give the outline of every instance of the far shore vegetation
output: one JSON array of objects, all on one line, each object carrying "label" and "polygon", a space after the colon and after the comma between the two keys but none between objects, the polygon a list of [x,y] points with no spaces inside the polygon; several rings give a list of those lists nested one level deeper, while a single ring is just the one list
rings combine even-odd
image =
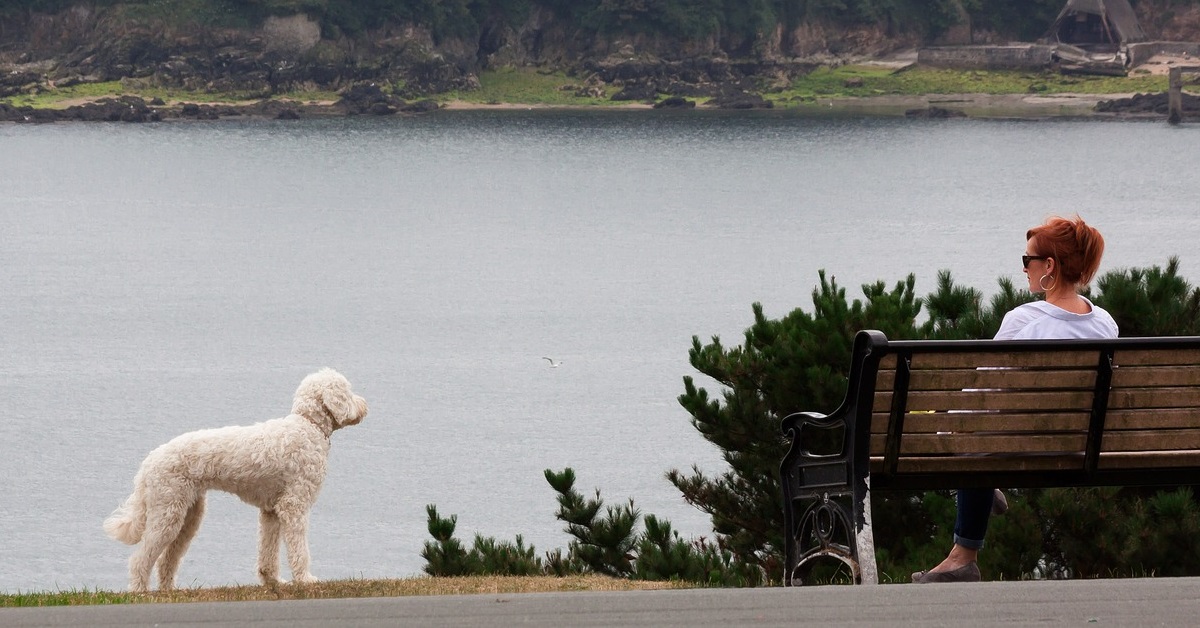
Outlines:
[{"label": "far shore vegetation", "polygon": [[[1167,79],[1164,75],[1102,76],[1066,75],[1055,72],[962,70],[952,70],[916,67],[897,69],[883,65],[862,64],[821,68],[786,84],[764,85],[760,93],[777,108],[801,108],[823,99],[965,94],[1011,95],[1104,94],[1120,95],[1167,91]],[[481,72],[479,89],[427,95],[442,104],[453,102],[471,105],[518,105],[564,107],[608,107],[625,106],[633,103],[610,100],[621,88],[611,85],[602,86],[603,97],[578,95],[586,77],[569,75],[565,72],[531,68],[509,68]],[[332,103],[340,97],[337,93],[327,91],[274,94],[189,91],[155,86],[128,80],[82,84],[1,99],[11,105],[39,108],[59,108],[107,97],[138,96],[148,100],[158,98],[168,104],[187,102],[216,104],[275,99],[306,103]],[[706,99],[695,99],[702,105]]]},{"label": "far shore vegetation", "polygon": [[695,588],[696,584],[677,581],[652,581],[623,579],[597,575],[556,577],[544,576],[507,576],[488,575],[457,577],[416,577],[400,579],[357,579],[324,581],[309,585],[241,586],[181,588],[172,591],[140,593],[116,592],[83,589],[46,592],[0,593],[0,608],[151,603],[265,601],[285,600],[448,595],[537,593],[542,592],[656,590],[664,589]]}]

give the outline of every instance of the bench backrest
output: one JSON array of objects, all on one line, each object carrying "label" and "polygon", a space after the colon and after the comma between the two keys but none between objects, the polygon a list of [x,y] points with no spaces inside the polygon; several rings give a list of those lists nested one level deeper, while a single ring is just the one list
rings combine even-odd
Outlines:
[{"label": "bench backrest", "polygon": [[[1126,338],[1111,340],[1001,341],[888,341],[880,332],[865,332],[856,343],[854,366],[861,379],[857,391],[853,377],[847,403],[855,403],[855,439],[867,439],[873,481],[906,474],[1073,472],[1092,475],[1134,469],[1200,467],[1200,337]],[[1017,484],[1037,485],[1037,480],[1008,480]],[[1148,477],[1129,478],[1130,483],[1147,483]],[[1182,483],[1163,477],[1162,484]],[[1088,483],[1081,475],[1075,482]]]}]

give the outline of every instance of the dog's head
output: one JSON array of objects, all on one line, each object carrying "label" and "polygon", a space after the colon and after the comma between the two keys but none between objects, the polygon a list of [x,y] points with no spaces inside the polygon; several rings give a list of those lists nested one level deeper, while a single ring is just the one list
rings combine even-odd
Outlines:
[{"label": "dog's head", "polygon": [[295,392],[292,413],[302,415],[321,426],[325,426],[330,432],[346,426],[358,424],[367,415],[368,409],[366,401],[360,396],[353,394],[348,380],[334,369],[324,368],[305,377]]}]

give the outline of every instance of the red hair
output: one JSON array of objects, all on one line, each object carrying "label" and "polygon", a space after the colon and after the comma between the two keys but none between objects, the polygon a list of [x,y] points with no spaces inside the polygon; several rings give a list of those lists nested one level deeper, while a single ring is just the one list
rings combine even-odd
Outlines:
[{"label": "red hair", "polygon": [[1031,243],[1036,254],[1055,259],[1058,265],[1058,272],[1062,280],[1072,284],[1085,285],[1091,280],[1098,268],[1104,249],[1104,240],[1100,232],[1086,223],[1076,214],[1072,220],[1055,216],[1047,219],[1044,223],[1027,231],[1027,238]]}]

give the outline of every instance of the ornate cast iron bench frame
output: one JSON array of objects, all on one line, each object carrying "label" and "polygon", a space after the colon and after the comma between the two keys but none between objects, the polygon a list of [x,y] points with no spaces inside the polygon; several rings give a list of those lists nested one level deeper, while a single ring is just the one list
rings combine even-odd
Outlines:
[{"label": "ornate cast iron bench frame", "polygon": [[[890,341],[879,331],[862,331],[855,337],[846,399],[831,415],[803,411],[783,418],[782,429],[792,443],[780,466],[785,510],[785,585],[802,585],[815,559],[833,557],[848,565],[856,583],[878,584],[870,510],[870,491],[1083,486],[1163,486],[1200,484],[1200,337],[1123,338],[1112,340],[1000,341]],[[816,453],[813,443],[832,443],[834,449]]]}]

